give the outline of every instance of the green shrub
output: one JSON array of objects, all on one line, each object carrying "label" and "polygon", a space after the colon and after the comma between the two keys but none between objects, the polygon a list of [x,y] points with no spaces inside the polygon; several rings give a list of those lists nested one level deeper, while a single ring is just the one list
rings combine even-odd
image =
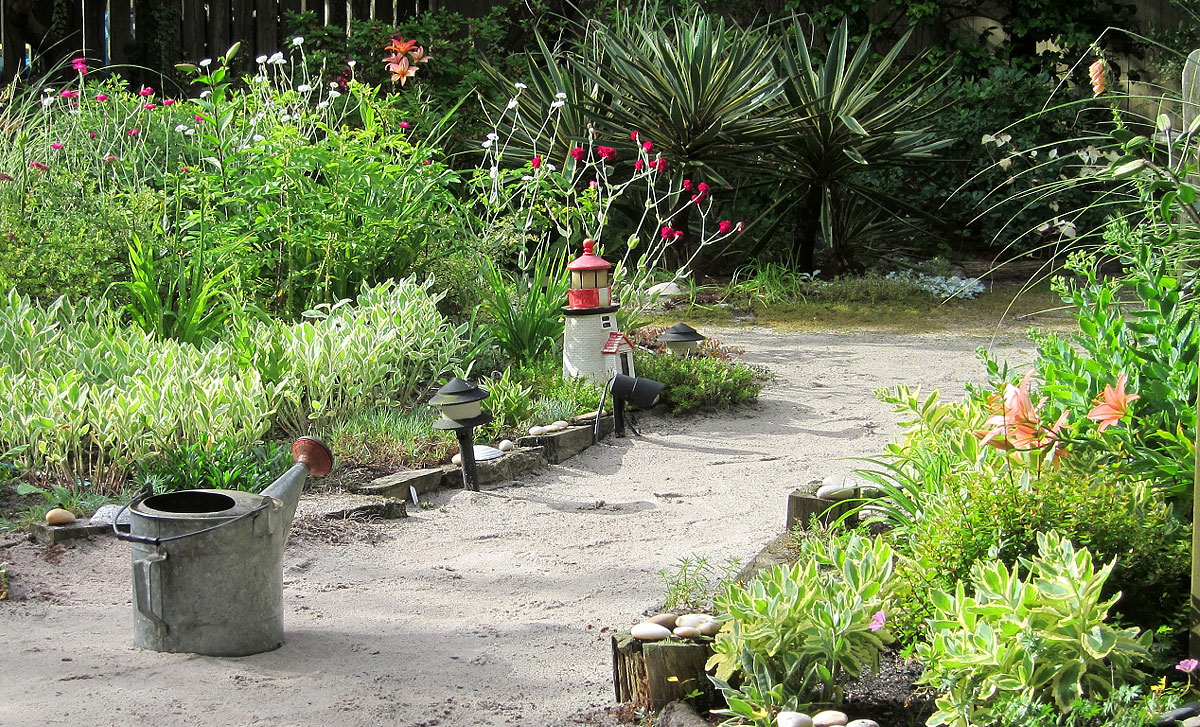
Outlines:
[{"label": "green shrub", "polygon": [[171,340],[160,340],[136,328],[122,325],[116,308],[104,302],[86,301],[75,306],[63,299],[43,308],[14,292],[0,301],[0,451],[14,450],[11,461],[21,476],[45,483],[71,484],[88,480],[99,492],[117,492],[136,464],[186,445],[207,446],[226,439],[247,447],[263,438],[272,425],[291,436],[334,424],[378,404],[412,400],[422,386],[450,368],[461,348],[466,326],[449,327],[425,286],[406,280],[363,290],[353,306],[348,301],[311,312],[311,320],[291,325],[246,322],[228,341],[212,342],[201,348]]},{"label": "green shrub", "polygon": [[[1073,335],[1037,334],[1032,337],[1038,348],[1037,372],[1042,380],[1041,391],[1051,397],[1055,406],[1085,413],[1107,385],[1112,385],[1122,373],[1128,377],[1127,391],[1141,396],[1131,407],[1132,415],[1107,431],[1102,441],[1090,431],[1074,435],[1109,455],[1108,461],[1135,476],[1148,478],[1174,495],[1187,498],[1194,480],[1194,451],[1197,396],[1197,302],[1194,290],[1196,272],[1172,267],[1153,250],[1153,238],[1131,230],[1123,222],[1113,222],[1104,234],[1111,252],[1120,255],[1125,272],[1115,280],[1100,280],[1091,258],[1073,258],[1073,269],[1083,277],[1077,285],[1060,279],[1057,289],[1065,302],[1072,306],[1081,332]],[[1000,369],[988,362],[994,377]]]},{"label": "green shrub", "polygon": [[432,425],[438,417],[437,412],[427,406],[407,410],[396,407],[381,408],[377,407],[356,413],[330,431],[330,445],[339,462],[350,465],[396,465],[404,467],[417,467],[438,463],[447,460],[455,443],[452,432],[434,429]]},{"label": "green shrub", "polygon": [[1183,612],[1189,561],[1190,532],[1164,500],[1163,495],[1148,484],[1119,478],[1111,469],[1084,460],[1036,475],[1030,472],[945,472],[941,490],[916,495],[919,517],[897,535],[899,549],[909,557],[899,568],[912,585],[907,617],[899,616],[905,632],[928,613],[928,587],[951,588],[980,562],[994,560],[1010,564],[1037,553],[1036,533],[1053,529],[1103,559],[1116,559],[1106,596],[1121,590],[1126,597],[1116,606],[1126,619],[1151,630],[1165,624],[1173,625]]},{"label": "green shrub", "polygon": [[209,445],[184,444],[142,464],[137,479],[141,486],[152,486],[156,493],[190,489],[233,489],[250,492],[260,492],[291,467],[293,463],[289,446],[278,441],[248,445],[236,440],[223,439]]},{"label": "green shrub", "polygon": [[[719,712],[762,727],[774,724],[774,715],[780,710],[797,710],[812,703],[840,701],[840,681],[843,676],[855,677],[866,667],[877,667],[878,654],[884,645],[887,596],[892,586],[892,549],[881,540],[852,533],[841,535],[820,534],[799,541],[799,560],[792,566],[778,566],[763,572],[745,585],[728,583],[714,603],[727,625],[714,640],[709,667],[717,667],[713,681],[728,700],[729,709]],[[730,686],[735,673],[740,676],[740,687]]]},{"label": "green shrub", "polygon": [[638,350],[635,361],[637,375],[666,384],[660,399],[676,414],[724,408],[755,401],[762,389],[759,373],[747,365],[718,358],[648,353]]},{"label": "green shrub", "polygon": [[1134,628],[1117,630],[1105,623],[1115,598],[1103,600],[1102,593],[1113,564],[1094,569],[1090,552],[1055,534],[1038,533],[1038,556],[1022,560],[1012,570],[998,561],[977,564],[971,571],[971,596],[961,581],[952,594],[935,592],[932,596],[938,615],[930,624],[931,640],[917,646],[917,656],[926,669],[919,680],[943,692],[936,701],[938,710],[926,724],[965,727],[995,724],[1011,711],[1012,702],[1052,701],[1060,712],[1070,711],[1081,697],[1106,697],[1120,684],[1138,683],[1148,678],[1136,666],[1148,660],[1151,634]]}]

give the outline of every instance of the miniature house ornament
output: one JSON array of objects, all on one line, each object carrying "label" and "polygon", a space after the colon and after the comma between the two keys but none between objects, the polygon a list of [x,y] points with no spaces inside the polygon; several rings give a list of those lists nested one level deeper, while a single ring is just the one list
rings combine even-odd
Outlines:
[{"label": "miniature house ornament", "polygon": [[620,307],[612,301],[611,286],[611,264],[594,253],[595,243],[590,239],[583,241],[583,254],[567,266],[570,273],[570,287],[568,293],[568,305],[562,309],[565,315],[564,334],[563,373],[567,377],[589,377],[602,386],[617,373],[634,376],[631,341],[618,330],[615,313]]}]

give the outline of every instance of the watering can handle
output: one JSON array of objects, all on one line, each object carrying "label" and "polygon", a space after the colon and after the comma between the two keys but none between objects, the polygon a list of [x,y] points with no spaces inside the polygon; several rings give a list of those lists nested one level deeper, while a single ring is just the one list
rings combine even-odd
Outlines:
[{"label": "watering can handle", "polygon": [[167,559],[167,554],[160,550],[154,552],[141,559],[134,561],[135,570],[134,585],[135,608],[156,626],[162,632],[167,629],[167,624],[155,611],[151,602],[151,577],[155,564]]}]

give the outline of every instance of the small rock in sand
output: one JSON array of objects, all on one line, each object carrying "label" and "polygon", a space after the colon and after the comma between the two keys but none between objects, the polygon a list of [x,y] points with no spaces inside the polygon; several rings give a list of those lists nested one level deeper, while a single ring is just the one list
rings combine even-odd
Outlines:
[{"label": "small rock in sand", "polygon": [[834,710],[826,710],[813,716],[812,721],[813,727],[839,727],[847,725],[848,719],[847,715],[842,712]]}]

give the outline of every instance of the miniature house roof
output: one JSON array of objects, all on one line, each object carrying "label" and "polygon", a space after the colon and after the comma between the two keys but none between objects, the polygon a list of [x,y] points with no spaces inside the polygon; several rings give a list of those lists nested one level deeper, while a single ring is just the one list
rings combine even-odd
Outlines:
[{"label": "miniature house roof", "polygon": [[612,265],[600,257],[594,254],[594,242],[590,239],[585,239],[583,243],[584,254],[567,265],[568,270],[574,271],[597,270],[605,270],[610,269]]},{"label": "miniature house roof", "polygon": [[600,351],[605,354],[614,354],[632,352],[634,347],[630,340],[623,333],[617,332],[610,333],[606,342]]}]

